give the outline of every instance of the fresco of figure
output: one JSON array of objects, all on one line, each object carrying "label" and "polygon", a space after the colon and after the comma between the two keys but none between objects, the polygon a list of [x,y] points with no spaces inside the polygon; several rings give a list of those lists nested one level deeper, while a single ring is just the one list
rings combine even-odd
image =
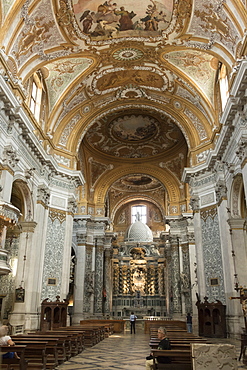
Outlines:
[{"label": "fresco of figure", "polygon": [[132,11],[132,12],[127,11],[124,7],[120,7],[120,10],[115,10],[115,14],[121,16],[119,22],[120,26],[119,30],[122,31],[127,30],[131,30],[133,29],[133,25],[132,18],[133,18],[137,15]]}]

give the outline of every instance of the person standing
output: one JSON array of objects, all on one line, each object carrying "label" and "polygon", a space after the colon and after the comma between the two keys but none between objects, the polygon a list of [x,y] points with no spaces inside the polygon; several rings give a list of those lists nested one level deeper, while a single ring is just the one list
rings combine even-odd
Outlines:
[{"label": "person standing", "polygon": [[188,333],[192,333],[192,317],[190,313],[188,313],[186,318],[187,328]]},{"label": "person standing", "polygon": [[133,330],[134,333],[135,335],[135,324],[137,317],[138,316],[135,316],[134,312],[131,312],[130,319],[131,335]]}]

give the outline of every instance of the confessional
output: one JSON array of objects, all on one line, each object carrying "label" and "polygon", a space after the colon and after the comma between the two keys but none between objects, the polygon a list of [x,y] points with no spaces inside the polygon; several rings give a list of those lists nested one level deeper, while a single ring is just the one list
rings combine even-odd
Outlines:
[{"label": "confessional", "polygon": [[220,301],[216,300],[216,302],[210,303],[208,301],[208,297],[204,297],[204,303],[198,300],[196,304],[198,309],[199,331],[199,336],[209,337],[216,338],[226,338],[227,334],[226,333],[226,306],[221,303]]},{"label": "confessional", "polygon": [[50,299],[45,299],[41,304],[41,323],[40,325],[41,331],[53,330],[60,327],[66,327],[67,325],[67,312],[68,302],[67,300],[61,301],[59,296],[57,296],[55,301],[52,302],[48,300]]}]

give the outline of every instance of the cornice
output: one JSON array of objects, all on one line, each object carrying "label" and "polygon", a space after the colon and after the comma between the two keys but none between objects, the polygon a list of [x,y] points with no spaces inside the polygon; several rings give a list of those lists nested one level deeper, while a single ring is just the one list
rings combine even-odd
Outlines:
[{"label": "cornice", "polygon": [[[18,125],[22,132],[21,133],[20,137],[30,149],[35,158],[39,161],[40,165],[44,168],[45,167],[53,176],[57,176],[63,178],[67,178],[68,181],[74,180],[76,187],[83,184],[85,182],[81,171],[60,167],[52,156],[47,154],[45,150],[39,140],[34,133],[35,128],[32,124],[31,120],[27,115],[17,99],[12,92],[8,84],[3,77],[0,73],[0,109],[4,111],[5,116],[9,123],[9,127],[8,130],[11,135],[14,125]],[[1,106],[1,100],[3,103]],[[3,99],[4,94],[4,101]]]},{"label": "cornice", "polygon": [[182,181],[189,182],[190,177],[195,174],[202,174],[209,170],[213,168],[217,160],[223,156],[229,143],[230,138],[235,127],[235,122],[236,118],[243,106],[246,102],[245,92],[247,88],[247,60],[242,60],[239,64],[237,74],[233,82],[228,100],[225,108],[222,114],[220,121],[222,128],[217,140],[215,148],[209,152],[206,161],[202,164],[194,167],[186,168],[184,170],[182,178]]}]

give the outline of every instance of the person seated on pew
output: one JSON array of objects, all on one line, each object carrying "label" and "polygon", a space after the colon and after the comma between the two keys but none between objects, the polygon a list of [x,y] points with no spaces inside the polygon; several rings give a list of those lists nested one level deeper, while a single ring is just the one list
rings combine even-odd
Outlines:
[{"label": "person seated on pew", "polygon": [[[160,341],[158,345],[158,349],[161,350],[170,350],[171,348],[170,341],[168,337],[167,338],[167,333],[165,327],[160,327],[158,330],[158,338]],[[151,353],[149,357],[148,355],[146,358],[146,370],[150,370],[153,369],[153,357]],[[158,363],[169,363],[171,362],[169,357],[167,357],[161,356],[157,358]]]},{"label": "person seated on pew", "polygon": [[[14,346],[15,344],[12,340],[10,336],[8,334],[8,326],[4,325],[0,327],[0,346]],[[8,352],[2,355],[3,360],[5,358],[15,358],[20,359],[16,352]]]}]

